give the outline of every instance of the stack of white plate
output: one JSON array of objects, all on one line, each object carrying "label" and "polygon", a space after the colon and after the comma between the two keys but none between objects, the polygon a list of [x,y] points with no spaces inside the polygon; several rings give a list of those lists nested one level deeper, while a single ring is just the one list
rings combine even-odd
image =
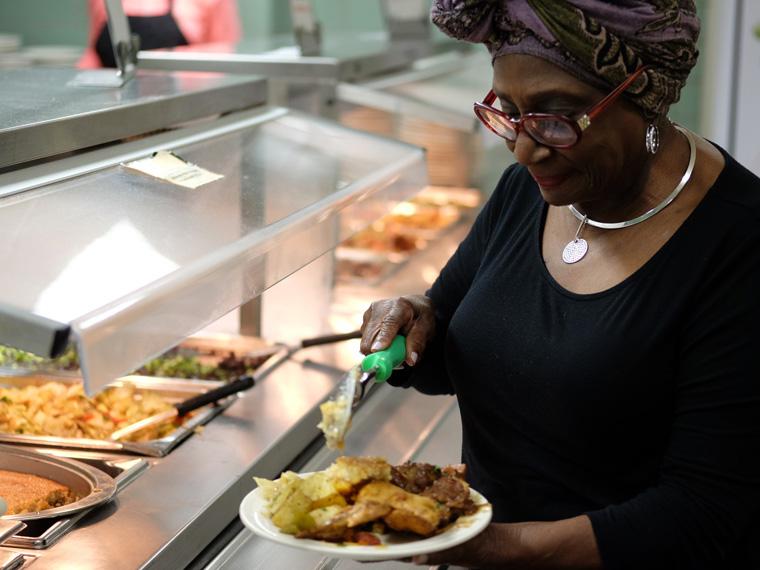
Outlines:
[{"label": "stack of white plate", "polygon": [[31,61],[33,65],[52,67],[72,67],[76,65],[83,51],[81,47],[62,45],[41,45],[26,47],[21,53]]},{"label": "stack of white plate", "polygon": [[22,43],[20,35],[4,33],[0,35],[0,69],[11,69],[28,66],[30,62],[29,59],[21,55],[18,51]]},{"label": "stack of white plate", "polygon": [[13,69],[31,66],[31,60],[19,52],[12,52],[6,53],[0,52],[0,69]]},{"label": "stack of white plate", "polygon": [[21,36],[19,35],[2,33],[0,36],[0,53],[14,52],[18,50],[21,45]]}]

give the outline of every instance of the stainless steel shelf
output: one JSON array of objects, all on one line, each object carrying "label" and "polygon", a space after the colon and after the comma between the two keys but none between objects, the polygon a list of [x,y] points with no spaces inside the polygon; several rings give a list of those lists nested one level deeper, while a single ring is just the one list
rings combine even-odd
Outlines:
[{"label": "stainless steel shelf", "polygon": [[138,52],[139,66],[144,69],[211,71],[230,73],[252,73],[299,83],[333,83],[339,81],[354,82],[409,67],[416,60],[446,51],[471,49],[467,44],[437,35],[425,40],[391,40],[386,32],[367,32],[348,34],[331,34],[323,40],[322,53],[318,56],[302,56],[292,36],[278,36],[264,40],[249,40],[234,44],[217,44],[186,46],[165,50],[151,50]]},{"label": "stainless steel shelf", "polygon": [[205,74],[172,73],[143,71],[121,88],[109,88],[76,86],[71,83],[79,72],[75,69],[33,69],[0,70],[0,169],[28,162],[152,132],[203,117],[244,109],[266,102],[266,82],[262,78]]}]

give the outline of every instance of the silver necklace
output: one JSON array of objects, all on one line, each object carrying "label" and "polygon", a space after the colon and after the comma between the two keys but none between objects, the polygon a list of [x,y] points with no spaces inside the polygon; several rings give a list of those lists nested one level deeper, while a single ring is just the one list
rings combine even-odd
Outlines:
[{"label": "silver necklace", "polygon": [[563,249],[562,258],[565,263],[572,264],[581,260],[586,254],[588,250],[588,242],[580,236],[586,224],[603,229],[619,229],[629,227],[645,221],[658,213],[670,204],[678,195],[690,180],[694,169],[696,158],[696,145],[692,134],[687,130],[679,126],[673,125],[686,137],[689,144],[690,152],[689,160],[686,170],[675,188],[663,201],[644,213],[632,219],[620,222],[600,222],[589,218],[578,210],[571,204],[567,206],[573,214],[580,222],[576,235]]}]

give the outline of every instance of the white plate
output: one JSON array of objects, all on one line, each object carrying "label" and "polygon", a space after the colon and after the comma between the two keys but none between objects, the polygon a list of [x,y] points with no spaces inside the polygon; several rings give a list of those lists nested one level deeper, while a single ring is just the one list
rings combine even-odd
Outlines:
[{"label": "white plate", "polygon": [[[471,498],[479,507],[475,514],[461,517],[440,534],[427,538],[416,539],[412,537],[389,534],[377,535],[383,544],[374,546],[351,544],[342,544],[310,539],[300,539],[280,531],[265,513],[266,504],[260,488],[256,488],[245,497],[240,506],[240,517],[245,526],[259,536],[286,546],[320,553],[333,558],[344,558],[362,561],[374,561],[398,559],[444,550],[463,543],[479,534],[490,522],[492,515],[492,507],[480,493],[471,489]],[[302,478],[311,473],[301,473]]]}]

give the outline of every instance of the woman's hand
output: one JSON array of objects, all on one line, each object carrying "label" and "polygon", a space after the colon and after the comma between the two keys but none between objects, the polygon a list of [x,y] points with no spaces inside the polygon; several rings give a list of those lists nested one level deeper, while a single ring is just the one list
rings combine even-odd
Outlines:
[{"label": "woman's hand", "polygon": [[480,534],[468,542],[448,550],[414,557],[412,561],[416,564],[425,565],[445,564],[486,569],[491,568],[529,568],[537,570],[596,570],[603,567],[595,536],[590,520],[585,514],[572,518],[549,522],[492,523]]},{"label": "woman's hand", "polygon": [[447,550],[413,557],[412,562],[418,565],[435,565],[444,564],[474,568],[505,568],[509,562],[505,552],[505,545],[509,544],[511,539],[509,526],[505,524],[498,524],[492,523],[474,538],[458,546]]},{"label": "woman's hand", "polygon": [[362,328],[362,337],[360,347],[361,352],[366,354],[387,348],[398,334],[403,334],[406,338],[406,355],[405,362],[411,366],[415,365],[435,333],[435,325],[434,310],[431,299],[423,295],[409,295],[400,297],[373,302],[364,314]]}]

